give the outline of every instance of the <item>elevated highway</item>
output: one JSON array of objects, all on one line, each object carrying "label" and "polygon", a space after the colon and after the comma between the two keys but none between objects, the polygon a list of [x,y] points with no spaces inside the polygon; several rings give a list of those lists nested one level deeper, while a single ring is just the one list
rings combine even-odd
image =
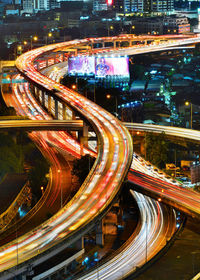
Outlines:
[{"label": "elevated highway", "polygon": [[[156,199],[161,199],[165,203],[170,205],[180,210],[188,215],[199,218],[200,212],[200,197],[198,193],[194,191],[186,189],[180,186],[174,185],[171,181],[171,183],[164,178],[163,175],[159,175],[157,172],[149,171],[149,174],[145,174],[145,166],[143,172],[137,171],[137,161],[133,156],[133,160],[131,168],[128,174],[128,181],[137,185],[136,190]],[[147,132],[160,133],[164,132],[168,135],[193,140],[200,143],[200,132],[195,130],[181,128],[177,127],[141,124],[135,123],[123,123],[128,128]],[[32,130],[36,128],[39,130],[43,129],[48,130],[54,129],[58,130],[66,128],[66,121],[55,120],[49,121],[20,121],[14,121],[16,122],[10,121],[0,122],[0,130],[5,124],[5,127],[14,128],[27,128]],[[78,128],[82,128],[83,122],[79,120],[74,122],[78,124]],[[70,120],[67,124],[71,124]],[[143,161],[144,166],[146,161]],[[154,177],[156,173],[157,177]],[[59,124],[59,127],[56,126]]]},{"label": "elevated highway", "polygon": [[[58,214],[35,230],[33,236],[32,232],[21,237],[19,241],[14,241],[6,246],[1,254],[1,271],[9,268],[16,264],[15,252],[17,246],[19,256],[18,260],[22,263],[31,258],[38,257],[38,248],[41,252],[40,257],[44,258],[44,252],[49,251],[54,246],[53,250],[55,253],[55,244],[58,251],[58,247],[62,248],[63,244],[68,245],[81,237],[85,231],[89,230],[99,218],[103,216],[120,190],[122,182],[125,177],[132,160],[132,147],[131,138],[129,134],[119,121],[95,104],[73,91],[68,89],[61,85],[52,81],[35,70],[33,63],[34,59],[39,56],[38,49],[25,54],[23,58],[19,58],[16,64],[20,69],[33,83],[43,87],[47,91],[52,90],[58,98],[72,107],[91,123],[97,135],[99,143],[99,153],[93,167],[84,184],[75,196]],[[56,47],[52,45],[48,50],[52,50]],[[7,261],[8,251],[10,255],[9,262]],[[45,48],[40,48],[42,53]],[[21,265],[18,265],[19,270]]]},{"label": "elevated highway", "polygon": [[81,120],[39,120],[41,121],[35,120],[17,120],[1,121],[0,119],[0,130],[7,130],[15,128],[15,129],[19,128],[27,131],[38,130],[40,131],[45,130],[45,131],[50,130],[57,130],[61,131],[62,129],[65,130],[78,131],[83,129],[83,121]]},{"label": "elevated highway", "polygon": [[[98,38],[90,40],[86,39],[52,45],[33,50],[20,57],[17,61],[17,68],[30,82],[34,84],[36,95],[40,90],[43,95],[50,95],[55,97],[55,112],[58,101],[66,103],[86,119],[94,129],[98,137],[99,144],[98,149],[99,153],[95,164],[81,189],[71,202],[67,205],[52,219],[45,223],[33,233],[22,236],[18,242],[14,241],[3,248],[1,255],[1,271],[9,268],[16,264],[14,257],[11,252],[18,248],[18,252],[21,256],[20,263],[37,256],[38,247],[43,254],[48,250],[52,251],[52,247],[56,245],[56,249],[64,244],[69,244],[80,237],[84,232],[88,228],[96,221],[103,216],[120,190],[120,187],[127,172],[132,159],[132,150],[130,137],[126,130],[119,121],[95,104],[81,96],[77,93],[59,84],[38,72],[34,63],[38,58],[46,53],[55,52],[65,48],[71,49],[79,44],[90,44],[98,42]],[[159,49],[165,49],[166,46],[172,48],[180,45],[177,38],[176,42],[163,42]],[[184,38],[184,45],[200,42],[200,37]],[[128,55],[132,53],[134,46],[129,48],[116,50],[118,54]],[[94,50],[92,47],[88,54],[95,53],[104,54],[105,50]],[[149,52],[155,51],[158,46],[149,47],[149,43],[145,50]],[[141,51],[135,48],[134,53],[145,53],[144,48],[140,48]],[[112,50],[107,50],[107,55],[112,54]],[[86,205],[88,210],[85,211]],[[118,40],[124,39],[120,37]],[[59,114],[55,114],[57,118]],[[7,260],[8,254],[10,256]]]},{"label": "elevated highway", "polygon": [[[147,259],[151,259],[166,243],[165,243],[170,237],[174,232],[176,228],[175,217],[175,210],[173,213],[174,218],[172,221],[172,216],[169,217],[164,209],[166,207],[160,207],[159,203],[138,194],[139,198],[139,206],[142,210],[141,213],[142,219],[140,223],[138,224],[137,231],[132,234],[131,238],[127,241],[125,246],[115,253],[116,262],[110,262],[109,266],[111,270],[109,277],[117,277],[121,278],[120,271],[116,270],[118,260],[120,257],[122,262],[123,255],[136,251],[140,248],[140,253],[131,255],[128,263],[125,259],[123,262],[123,275],[128,274],[131,272],[134,272],[136,266],[141,266],[145,263]],[[25,114],[26,112],[26,106],[28,109],[30,102],[35,104],[35,110],[33,114],[32,113],[32,118],[38,118],[40,113],[41,117],[47,117],[45,113],[36,104],[32,99],[27,87],[25,93],[22,87],[18,86],[19,90],[24,98],[18,100],[19,106],[23,108]],[[139,244],[145,244],[145,233],[147,233],[149,237],[147,241],[148,250],[148,254],[145,258],[145,247]],[[107,264],[105,262],[102,272],[101,277],[106,276],[107,272],[106,271]],[[61,138],[61,134],[59,131],[55,133],[57,139]],[[13,104],[18,112],[20,108],[15,103]],[[147,218],[150,222],[147,228],[145,221]],[[29,101],[23,96],[27,94],[30,98]],[[43,276],[38,274],[37,279],[39,279]],[[48,275],[49,271],[47,271],[42,275]],[[49,143],[49,137],[44,139]],[[56,142],[58,147],[60,142]],[[130,265],[133,261],[135,265]],[[157,211],[160,215],[156,216]],[[95,273],[94,272],[93,276],[95,280]],[[15,95],[13,92],[13,100]],[[155,208],[150,206],[155,205]],[[85,275],[86,280],[88,275]],[[16,95],[18,93],[15,91]],[[156,242],[154,241],[156,238]],[[144,217],[143,212],[145,215]],[[40,137],[41,140],[41,134]]]}]

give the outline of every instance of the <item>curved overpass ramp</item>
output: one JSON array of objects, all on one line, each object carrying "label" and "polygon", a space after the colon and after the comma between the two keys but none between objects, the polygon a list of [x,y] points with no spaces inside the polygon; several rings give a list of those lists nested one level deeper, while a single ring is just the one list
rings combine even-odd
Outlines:
[{"label": "curved overpass ramp", "polygon": [[[19,70],[31,81],[46,90],[55,90],[55,95],[68,104],[88,121],[94,129],[98,138],[98,156],[92,169],[81,188],[72,200],[59,212],[41,226],[21,237],[18,241],[14,241],[5,246],[1,252],[1,259],[0,270],[3,271],[17,264],[23,263],[31,258],[34,263],[33,258],[37,256],[39,249],[41,253],[40,256],[44,258],[43,252],[50,251],[53,246],[57,248],[62,246],[63,244],[68,245],[79,238],[87,231],[103,216],[121,189],[121,185],[128,171],[132,158],[132,143],[131,138],[128,132],[118,120],[97,105],[75,92],[55,82],[36,71],[34,67],[34,61],[38,55],[46,51],[46,48],[41,48],[27,53],[18,59],[16,64]],[[48,51],[56,49],[57,45],[47,47]],[[16,260],[16,248],[18,251],[18,260]],[[58,45],[67,45],[65,43]],[[21,265],[18,265],[19,270]]]},{"label": "curved overpass ramp", "polygon": [[[1,271],[9,268],[16,264],[15,256],[16,248],[18,248],[18,253],[22,255],[21,263],[37,255],[38,247],[43,253],[59,243],[63,244],[67,240],[71,242],[80,237],[86,229],[86,227],[89,227],[103,215],[112,202],[119,191],[124,178],[129,168],[132,158],[132,146],[131,139],[127,131],[118,120],[95,104],[77,93],[55,82],[38,72],[34,66],[34,61],[40,56],[66,47],[71,48],[79,44],[88,44],[88,42],[94,42],[94,39],[90,40],[85,39],[43,47],[39,49],[30,51],[22,56],[17,60],[17,67],[24,76],[35,85],[44,90],[53,92],[55,96],[67,104],[80,114],[89,122],[94,129],[98,137],[99,144],[98,149],[98,155],[92,170],[80,190],[71,202],[67,205],[55,216],[41,227],[36,229],[32,232],[20,238],[19,242],[14,241],[7,246],[1,253]],[[180,45],[178,42],[162,45],[161,49]],[[153,47],[145,50],[148,52],[155,51],[157,47]],[[184,44],[191,44],[191,39],[185,39]],[[135,53],[145,53],[142,48]],[[126,49],[126,55],[133,51]],[[199,38],[195,38],[195,42],[200,42]],[[6,253],[10,256],[8,261]]]}]

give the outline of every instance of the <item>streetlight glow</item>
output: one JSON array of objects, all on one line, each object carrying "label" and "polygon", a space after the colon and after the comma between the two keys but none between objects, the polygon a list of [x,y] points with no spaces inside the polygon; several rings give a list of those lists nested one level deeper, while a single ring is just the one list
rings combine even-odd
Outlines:
[{"label": "streetlight glow", "polygon": [[193,112],[192,103],[188,101],[186,101],[185,104],[187,106],[191,105],[190,106],[190,126],[192,130],[193,115]]}]

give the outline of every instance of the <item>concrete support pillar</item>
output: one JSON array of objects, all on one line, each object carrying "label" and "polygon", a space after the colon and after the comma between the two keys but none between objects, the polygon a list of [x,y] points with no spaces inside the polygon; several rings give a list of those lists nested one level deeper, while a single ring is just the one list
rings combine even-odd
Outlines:
[{"label": "concrete support pillar", "polygon": [[102,44],[102,48],[105,48],[105,42],[103,40]]},{"label": "concrete support pillar", "polygon": [[84,247],[84,237],[81,237],[80,239],[76,241],[75,246],[78,250],[82,250]]},{"label": "concrete support pillar", "polygon": [[78,139],[80,143],[80,153],[82,157],[83,154],[83,147],[88,147],[88,127],[86,123],[84,121],[83,123],[83,129],[80,131],[78,131]]},{"label": "concrete support pillar", "polygon": [[62,114],[63,120],[66,120],[66,106],[63,102],[62,104]]},{"label": "concrete support pillar", "polygon": [[37,87],[34,86],[34,95],[37,96]]},{"label": "concrete support pillar", "polygon": [[104,246],[104,239],[103,226],[103,222],[102,219],[96,227],[96,244],[102,246]]},{"label": "concrete support pillar", "polygon": [[72,120],[76,120],[76,115],[74,111],[72,109]]},{"label": "concrete support pillar", "polygon": [[36,87],[35,93],[35,97],[38,99],[40,92],[41,91],[37,88]]},{"label": "concrete support pillar", "polygon": [[46,67],[48,67],[48,58],[46,58]]},{"label": "concrete support pillar", "polygon": [[129,43],[129,47],[131,47],[131,45],[132,41],[130,40],[127,42]]},{"label": "concrete support pillar", "polygon": [[39,71],[40,70],[40,66],[38,60],[36,63],[36,69]]},{"label": "concrete support pillar", "polygon": [[54,60],[54,64],[56,64],[56,54],[53,55]]},{"label": "concrete support pillar", "polygon": [[42,90],[39,90],[38,99],[41,99],[42,97]]},{"label": "concrete support pillar", "polygon": [[51,101],[51,95],[48,95],[48,112],[51,113],[51,104],[52,106]]},{"label": "concrete support pillar", "polygon": [[116,49],[116,41],[114,41],[113,44],[114,49]]},{"label": "concrete support pillar", "polygon": [[55,99],[55,119],[58,119],[58,100]]},{"label": "concrete support pillar", "polygon": [[42,106],[45,106],[45,93],[46,92],[42,91]]},{"label": "concrete support pillar", "polygon": [[34,96],[37,97],[39,92],[39,89],[35,87],[34,88]]}]

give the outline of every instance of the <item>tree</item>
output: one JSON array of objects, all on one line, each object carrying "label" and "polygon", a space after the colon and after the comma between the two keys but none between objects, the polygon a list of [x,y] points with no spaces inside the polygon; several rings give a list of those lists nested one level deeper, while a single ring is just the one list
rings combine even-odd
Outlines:
[{"label": "tree", "polygon": [[146,136],[146,158],[153,164],[160,168],[164,168],[168,160],[168,143],[166,139],[165,133],[163,132],[162,134],[156,135],[152,133],[147,133]]},{"label": "tree", "polygon": [[74,162],[72,171],[72,175],[73,175],[77,176],[80,184],[82,184],[89,173],[90,170],[94,163],[95,159],[89,155],[84,155],[86,156],[81,157],[81,159],[76,159]]},{"label": "tree", "polygon": [[44,158],[42,159],[38,159],[36,164],[31,168],[28,174],[28,176],[30,183],[31,188],[32,186],[32,191],[36,196],[37,197],[39,196],[41,191],[40,190],[41,186],[43,186],[47,184],[47,180],[45,176],[49,171],[49,166],[46,160]]}]

